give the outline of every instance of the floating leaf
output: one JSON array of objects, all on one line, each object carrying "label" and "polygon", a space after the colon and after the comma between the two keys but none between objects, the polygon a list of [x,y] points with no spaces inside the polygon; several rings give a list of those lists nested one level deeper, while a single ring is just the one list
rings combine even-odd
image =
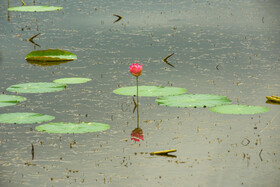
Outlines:
[{"label": "floating leaf", "polygon": [[267,100],[272,102],[279,103],[280,103],[280,97],[278,96],[266,96]]},{"label": "floating leaf", "polygon": [[5,114],[0,114],[0,123],[8,123],[15,124],[13,123],[20,124],[27,124],[38,123],[50,121],[54,119],[55,117],[48,115],[41,114],[37,113],[3,113]]},{"label": "floating leaf", "polygon": [[95,132],[104,131],[110,128],[110,126],[106,124],[92,122],[74,123],[68,123],[60,122],[58,123],[50,123],[41,125],[36,127],[36,130],[41,131],[43,131],[49,133],[82,133]]},{"label": "floating leaf", "polygon": [[46,61],[50,62],[65,61],[69,61],[77,59],[77,56],[74,54],[70,52],[57,49],[49,49],[47,50],[41,50],[33,51],[26,55],[25,59],[29,61],[41,61],[46,62]]},{"label": "floating leaf", "polygon": [[176,149],[172,149],[170,150],[165,150],[161,151],[151,152],[150,155],[167,155],[169,153],[178,151]]},{"label": "floating leaf", "polygon": [[218,106],[210,108],[209,110],[213,112],[227,114],[252,114],[263,113],[269,111],[270,109],[266,107],[262,106],[258,106],[240,105],[226,105],[222,106]]},{"label": "floating leaf", "polygon": [[2,94],[1,96],[0,94],[0,107],[9,106],[15,105],[19,102],[24,101],[27,99],[24,97],[12,95],[6,95]]},{"label": "floating leaf", "polygon": [[[173,87],[166,87],[148,86],[139,86],[139,96],[154,97],[160,96],[179,95],[185,93],[187,90],[185,88]],[[124,95],[136,95],[137,89],[136,85],[131,87],[124,87],[116,89],[113,91],[115,94]]]},{"label": "floating leaf", "polygon": [[156,101],[157,102],[161,105],[169,106],[174,107],[210,107],[218,105],[222,105],[229,104],[232,102],[227,97],[218,95],[202,94],[188,94],[184,95],[172,96],[158,98]]},{"label": "floating leaf", "polygon": [[72,77],[74,78],[63,78],[54,80],[55,83],[66,84],[74,84],[85,83],[91,80],[92,79],[86,78]]},{"label": "floating leaf", "polygon": [[54,92],[64,90],[64,87],[65,89],[66,85],[62,84],[47,82],[40,82],[36,83],[25,83],[21,84],[13,85],[8,88],[7,87],[7,91],[21,93],[39,93]]},{"label": "floating leaf", "polygon": [[63,9],[63,7],[46,6],[22,6],[20,7],[12,7],[8,8],[8,11],[15,11],[30,12],[39,12],[54,11]]},{"label": "floating leaf", "polygon": [[30,64],[31,64],[39,66],[49,66],[58,65],[63,63],[67,63],[73,60],[65,61],[39,61],[25,60]]}]

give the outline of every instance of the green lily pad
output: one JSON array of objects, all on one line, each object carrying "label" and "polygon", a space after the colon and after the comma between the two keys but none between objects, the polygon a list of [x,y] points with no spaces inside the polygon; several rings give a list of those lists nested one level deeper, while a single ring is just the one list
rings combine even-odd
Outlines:
[{"label": "green lily pad", "polygon": [[33,65],[40,66],[54,66],[70,62],[73,60],[63,61],[38,61],[26,60],[28,63]]},{"label": "green lily pad", "polygon": [[226,105],[222,106],[218,106],[210,108],[209,110],[213,112],[227,114],[252,114],[263,113],[269,111],[270,109],[266,107],[262,106],[258,106],[240,105]]},{"label": "green lily pad", "polygon": [[3,94],[1,95],[0,96],[0,107],[10,106],[15,105],[19,102],[24,101],[27,99],[24,97],[12,95],[7,95]]},{"label": "green lily pad", "polygon": [[50,49],[46,50],[41,50],[33,51],[26,55],[25,59],[29,61],[35,61],[50,62],[65,61],[69,61],[77,59],[77,56],[74,54],[70,52],[62,50],[56,49]]},{"label": "green lily pad", "polygon": [[20,7],[12,7],[8,8],[8,11],[15,11],[30,12],[39,12],[54,11],[63,9],[63,7],[47,6],[22,6]]},{"label": "green lily pad", "polygon": [[36,127],[36,130],[45,132],[50,133],[82,133],[95,132],[104,131],[110,128],[110,126],[106,124],[99,123],[93,122],[73,123],[69,123],[59,122],[57,123],[51,123],[40,125]]},{"label": "green lily pad", "polygon": [[[173,87],[166,87],[148,86],[139,86],[138,90],[139,94],[139,96],[154,97],[160,96],[179,95],[185,93],[187,90],[185,88]],[[122,95],[136,95],[137,91],[137,87],[135,86],[131,86],[133,87],[124,87],[116,89],[113,91],[115,94]]]},{"label": "green lily pad", "polygon": [[38,113],[3,113],[5,114],[0,114],[0,123],[20,124],[29,124],[45,122],[53,120],[55,117],[48,115],[46,115]]},{"label": "green lily pad", "polygon": [[187,108],[194,107],[210,107],[220,105],[230,104],[232,102],[227,97],[218,95],[202,94],[184,94],[186,95],[171,96],[158,98],[156,101],[158,104],[167,106],[176,107],[189,107]]},{"label": "green lily pad", "polygon": [[62,84],[47,82],[40,82],[36,83],[25,83],[21,84],[13,85],[8,88],[7,87],[7,91],[21,93],[41,93],[52,92],[61,91],[65,89],[66,87],[66,85]]},{"label": "green lily pad", "polygon": [[74,78],[63,78],[54,80],[53,82],[63,84],[74,84],[85,83],[91,80],[92,79],[86,78],[72,77]]}]

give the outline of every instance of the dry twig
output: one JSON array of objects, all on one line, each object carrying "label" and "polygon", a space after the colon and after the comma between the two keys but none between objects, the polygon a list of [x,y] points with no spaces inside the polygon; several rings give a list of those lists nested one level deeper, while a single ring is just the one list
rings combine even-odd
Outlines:
[{"label": "dry twig", "polygon": [[113,15],[119,18],[112,23],[115,23],[121,20],[122,18],[122,16],[115,14]]},{"label": "dry twig", "polygon": [[166,60],[175,54],[173,53],[165,57],[162,61],[169,65],[170,66],[174,68],[175,67]]}]

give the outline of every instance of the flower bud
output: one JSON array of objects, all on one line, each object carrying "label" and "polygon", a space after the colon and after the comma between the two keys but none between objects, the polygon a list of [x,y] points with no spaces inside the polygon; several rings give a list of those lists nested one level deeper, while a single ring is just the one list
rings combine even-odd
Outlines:
[{"label": "flower bud", "polygon": [[131,74],[137,77],[141,75],[142,71],[142,63],[140,66],[138,63],[134,63],[136,64],[132,64],[130,67],[130,70]]}]

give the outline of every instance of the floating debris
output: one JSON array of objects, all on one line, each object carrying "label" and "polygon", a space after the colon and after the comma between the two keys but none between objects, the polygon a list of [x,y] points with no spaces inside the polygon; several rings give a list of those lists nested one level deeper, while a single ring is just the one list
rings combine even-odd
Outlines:
[{"label": "floating debris", "polygon": [[280,97],[278,96],[266,96],[267,100],[272,102],[279,103],[280,103]]},{"label": "floating debris", "polygon": [[167,155],[169,153],[178,151],[176,149],[172,149],[170,150],[165,150],[161,151],[151,152],[150,155]]},{"label": "floating debris", "polygon": [[115,23],[121,20],[122,18],[122,16],[115,14],[113,15],[119,18],[112,23]]},{"label": "floating debris", "polygon": [[174,65],[171,64],[166,60],[175,54],[173,53],[165,57],[162,61],[169,65],[170,66],[174,68],[175,68]]}]

